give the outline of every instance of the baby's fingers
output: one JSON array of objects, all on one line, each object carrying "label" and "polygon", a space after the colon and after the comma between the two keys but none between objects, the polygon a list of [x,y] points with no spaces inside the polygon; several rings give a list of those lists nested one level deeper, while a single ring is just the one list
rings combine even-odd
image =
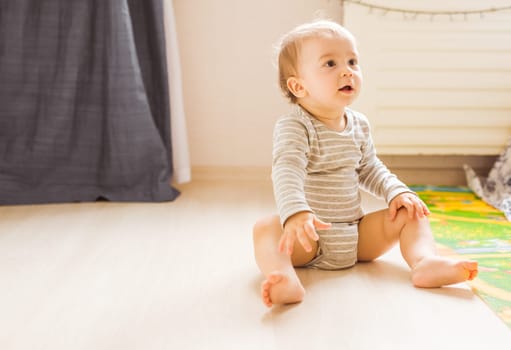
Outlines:
[{"label": "baby's fingers", "polygon": [[389,205],[389,210],[388,212],[390,220],[393,221],[395,219],[397,212],[396,205],[395,207],[394,203],[391,203],[390,207]]},{"label": "baby's fingers", "polygon": [[[315,216],[313,218],[313,227],[311,228],[323,229],[327,229],[331,227],[331,223],[324,222],[319,219]],[[314,230],[314,234],[315,234],[317,238],[315,240],[319,239],[319,238],[315,232]]]},{"label": "baby's fingers", "polygon": [[287,234],[285,233],[283,233],[279,241],[278,250],[282,253],[286,251],[286,246]]},{"label": "baby's fingers", "polygon": [[295,243],[295,238],[293,234],[285,233],[284,233],[281,238],[279,244],[279,252],[284,253],[284,251],[287,255],[291,255],[293,251],[294,241]]},{"label": "baby's fingers", "polygon": [[302,246],[306,252],[310,252],[312,249],[312,247],[307,236],[309,235],[304,232],[299,232],[301,233],[297,233],[297,238],[299,242]]},{"label": "baby's fingers", "polygon": [[[316,232],[314,225],[310,223],[307,223],[304,227],[305,232],[309,238],[313,240],[313,241],[317,241],[319,238],[318,234]],[[327,227],[331,227],[327,224],[321,223]]]},{"label": "baby's fingers", "polygon": [[430,214],[429,210],[426,205],[420,198],[416,198],[413,202],[415,214],[417,217],[422,218],[429,215]]},{"label": "baby's fingers", "polygon": [[419,214],[415,202],[408,198],[404,198],[402,201],[402,205],[407,211],[407,212],[409,219],[413,219],[416,215],[419,216]]},{"label": "baby's fingers", "polygon": [[426,216],[427,216],[431,214],[431,211],[430,213],[429,209],[425,203],[421,200],[420,202],[421,202],[422,211],[425,217]]}]

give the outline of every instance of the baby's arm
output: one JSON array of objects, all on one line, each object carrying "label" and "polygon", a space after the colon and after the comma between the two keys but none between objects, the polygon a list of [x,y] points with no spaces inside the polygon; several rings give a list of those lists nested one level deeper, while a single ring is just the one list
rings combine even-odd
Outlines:
[{"label": "baby's arm", "polygon": [[316,229],[326,229],[330,227],[331,223],[325,223],[318,219],[315,215],[310,212],[304,211],[305,212],[300,212],[293,215],[288,219],[284,225],[284,229],[279,244],[279,251],[290,255],[292,254],[294,245],[296,240],[302,245],[305,251],[310,252],[312,249],[309,239],[316,241],[320,238],[316,233]]},{"label": "baby's arm", "polygon": [[394,220],[397,215],[397,211],[402,207],[406,209],[410,218],[417,217],[421,218],[430,214],[430,212],[426,205],[418,196],[413,193],[409,192],[404,192],[399,194],[392,199],[389,204],[389,215],[391,220]]},{"label": "baby's arm", "polygon": [[310,153],[310,139],[311,131],[308,127],[310,120],[306,117],[287,116],[278,121],[274,130],[272,178],[277,207],[283,224],[283,233],[279,243],[279,251],[291,256],[296,240],[309,253],[312,249],[311,240],[315,241],[319,239],[315,229],[328,229],[331,225],[321,221],[312,213],[304,192],[304,182],[307,175],[308,154]]},{"label": "baby's arm", "polygon": [[365,116],[358,114],[360,118],[361,131],[365,132],[365,144],[361,147],[362,153],[362,158],[360,162],[359,175],[360,183],[361,187],[378,197],[383,197],[389,204],[389,212],[391,220],[395,218],[399,209],[405,207],[411,219],[414,216],[422,217],[430,213],[427,207],[422,200],[409,189],[407,185],[400,181],[395,174],[391,173],[389,170],[377,156],[371,135],[369,122]]}]

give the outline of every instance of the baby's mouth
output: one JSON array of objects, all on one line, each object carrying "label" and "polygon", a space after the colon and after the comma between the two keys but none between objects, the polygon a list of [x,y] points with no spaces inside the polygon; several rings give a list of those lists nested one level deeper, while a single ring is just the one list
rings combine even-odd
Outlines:
[{"label": "baby's mouth", "polygon": [[340,88],[339,87],[339,91],[344,91],[348,92],[353,90],[352,86],[350,85],[346,85],[344,86]]}]

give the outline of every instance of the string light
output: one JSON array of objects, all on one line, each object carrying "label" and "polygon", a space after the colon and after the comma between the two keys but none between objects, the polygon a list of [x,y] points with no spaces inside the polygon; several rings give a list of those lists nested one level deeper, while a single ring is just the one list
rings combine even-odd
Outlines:
[{"label": "string light", "polygon": [[507,6],[493,7],[475,10],[448,10],[450,11],[442,10],[421,10],[407,9],[395,7],[383,6],[360,0],[341,0],[341,4],[346,3],[350,3],[365,7],[369,9],[370,13],[372,13],[376,10],[380,11],[384,16],[390,13],[397,13],[402,14],[404,19],[416,19],[420,16],[429,17],[432,21],[437,16],[447,16],[452,21],[455,16],[462,16],[467,21],[468,16],[476,14],[482,19],[485,14],[508,10],[511,10],[511,5]]}]

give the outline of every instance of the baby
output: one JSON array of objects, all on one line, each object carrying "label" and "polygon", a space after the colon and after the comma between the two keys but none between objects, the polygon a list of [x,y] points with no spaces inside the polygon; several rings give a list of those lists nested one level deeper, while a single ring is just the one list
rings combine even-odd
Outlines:
[{"label": "baby", "polygon": [[[278,66],[280,87],[294,107],[291,113],[279,119],[274,129],[272,179],[279,215],[262,219],[255,224],[253,234],[256,261],[265,277],[261,287],[261,296],[265,305],[293,303],[302,301],[305,291],[293,267],[305,267],[332,270],[351,267],[358,261],[373,261],[399,242],[403,257],[411,269],[411,282],[418,287],[438,287],[473,279],[477,274],[477,262],[469,260],[456,260],[438,256],[428,219],[429,211],[421,199],[384,166],[376,155],[367,118],[363,114],[347,108],[359,94],[362,83],[362,76],[355,39],[351,33],[335,22],[323,20],[301,25],[284,36],[279,47]],[[386,200],[389,208],[365,215],[361,208],[360,187]]]}]

